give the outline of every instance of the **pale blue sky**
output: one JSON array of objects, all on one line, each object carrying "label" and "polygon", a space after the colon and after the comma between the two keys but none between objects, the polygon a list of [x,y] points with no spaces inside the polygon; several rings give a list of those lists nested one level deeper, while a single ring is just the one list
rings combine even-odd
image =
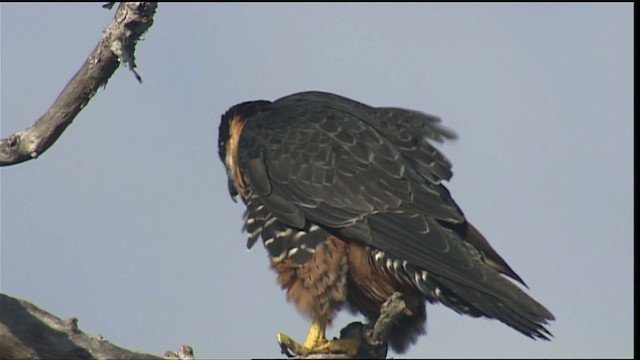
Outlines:
[{"label": "pale blue sky", "polygon": [[[374,105],[407,107],[438,115],[460,135],[458,141],[440,147],[453,163],[455,174],[448,187],[467,216],[530,286],[530,293],[558,317],[550,328],[556,338],[551,342],[534,341],[496,321],[463,317],[440,305],[428,306],[428,331],[405,357],[633,357],[633,4],[621,4],[310,4],[160,4],[153,26],[135,53],[144,84],[139,85],[131,73],[120,68],[52,148],[36,160],[1,170],[1,292],[29,300],[62,317],[78,316],[82,330],[132,349],[158,354],[190,343],[199,358],[280,357],[275,335],[280,330],[302,341],[310,324],[284,298],[261,245],[247,252],[241,230],[243,206],[232,202],[227,194],[226,174],[216,152],[220,114],[239,101],[276,98],[295,92],[314,89],[334,92]],[[94,47],[114,13],[94,4],[1,4],[1,137],[25,128],[42,115]],[[328,335],[333,336],[354,317],[341,313]]]}]

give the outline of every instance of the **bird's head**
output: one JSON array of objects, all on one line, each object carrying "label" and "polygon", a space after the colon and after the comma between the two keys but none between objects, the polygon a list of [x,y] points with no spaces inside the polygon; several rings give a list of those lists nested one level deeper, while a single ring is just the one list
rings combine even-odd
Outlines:
[{"label": "bird's head", "polygon": [[241,183],[240,172],[238,161],[238,146],[240,141],[240,137],[245,124],[248,119],[262,110],[267,105],[272,102],[260,100],[241,103],[233,106],[226,112],[222,115],[219,130],[218,149],[220,158],[227,170],[229,191],[234,201],[239,191],[239,187]]}]

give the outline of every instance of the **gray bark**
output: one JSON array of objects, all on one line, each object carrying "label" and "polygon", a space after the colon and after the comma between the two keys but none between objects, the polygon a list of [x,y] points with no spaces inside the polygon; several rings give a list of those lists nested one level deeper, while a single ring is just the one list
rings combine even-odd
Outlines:
[{"label": "gray bark", "polygon": [[[163,357],[129,350],[111,343],[102,336],[91,336],[81,331],[78,326],[78,319],[74,317],[64,320],[41,309],[30,302],[0,293],[0,359],[140,359],[195,359],[193,349],[187,345],[182,345],[177,352],[167,351]],[[340,331],[341,338],[355,338],[361,342],[359,357],[368,358],[385,358],[387,353],[386,338],[392,325],[406,308],[400,294],[396,293],[383,304],[380,317],[374,323],[364,324],[357,322],[351,323]],[[313,354],[302,358],[310,359],[349,358],[340,354]]]},{"label": "gray bark", "polygon": [[[134,2],[130,3],[121,3],[111,24],[105,29],[101,40],[80,69],[62,91],[46,113],[27,129],[16,133],[0,141],[0,166],[6,166],[20,163],[37,157],[48,149],[56,141],[95,94],[99,87],[104,86],[121,63],[125,63],[141,83],[141,79],[135,70],[135,59],[134,54],[136,43],[145,32],[151,27],[157,4],[148,2]],[[104,6],[110,8],[114,3],[110,3]]]},{"label": "gray bark", "polygon": [[177,353],[167,351],[164,357],[132,351],[112,344],[102,336],[90,336],[81,331],[78,327],[78,318],[64,320],[41,309],[32,303],[0,293],[0,359],[133,359],[193,359],[193,350],[188,346],[184,344]]}]

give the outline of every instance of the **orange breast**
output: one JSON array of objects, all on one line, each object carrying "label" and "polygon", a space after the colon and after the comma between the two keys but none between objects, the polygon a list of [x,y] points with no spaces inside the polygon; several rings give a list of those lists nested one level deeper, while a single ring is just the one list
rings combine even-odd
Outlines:
[{"label": "orange breast", "polygon": [[326,242],[318,247],[311,259],[304,264],[299,264],[288,258],[278,261],[271,260],[271,267],[278,273],[278,282],[282,288],[287,290],[287,299],[295,304],[298,309],[303,315],[318,319],[325,319],[329,323],[336,311],[347,299],[352,309],[361,312],[370,318],[376,318],[379,314],[381,305],[396,291],[403,292],[408,309],[415,309],[423,301],[414,288],[398,281],[371,260],[365,249],[364,245],[356,242],[346,242],[334,236],[329,236]]},{"label": "orange breast", "polygon": [[240,138],[245,122],[241,117],[235,116],[230,122],[229,139],[226,144],[226,156],[225,161],[234,185],[239,194],[243,194],[245,185],[245,182],[241,174],[238,162],[238,147]]},{"label": "orange breast", "polygon": [[271,266],[278,274],[278,281],[282,288],[287,290],[287,299],[295,304],[300,312],[304,315],[330,323],[335,311],[346,299],[347,294],[348,256],[346,243],[330,235],[325,243],[317,247],[313,256],[305,264],[299,264],[289,258],[276,262],[272,259]]}]

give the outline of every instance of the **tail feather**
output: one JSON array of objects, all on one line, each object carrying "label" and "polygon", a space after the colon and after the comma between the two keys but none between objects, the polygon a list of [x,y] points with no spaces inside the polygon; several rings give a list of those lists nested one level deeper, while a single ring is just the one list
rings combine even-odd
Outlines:
[{"label": "tail feather", "polygon": [[532,298],[510,281],[495,273],[495,278],[488,280],[494,282],[492,288],[500,288],[499,295],[485,293],[470,287],[460,285],[455,282],[442,278],[436,279],[439,283],[469,305],[471,309],[466,313],[479,314],[499,320],[509,326],[529,337],[549,340],[553,336],[545,327],[548,322],[555,319],[554,315],[542,305]]}]

